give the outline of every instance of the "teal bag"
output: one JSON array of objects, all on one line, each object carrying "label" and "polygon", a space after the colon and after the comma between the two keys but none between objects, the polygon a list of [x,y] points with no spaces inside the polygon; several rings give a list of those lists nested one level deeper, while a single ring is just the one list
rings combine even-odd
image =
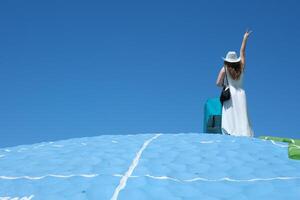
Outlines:
[{"label": "teal bag", "polygon": [[219,98],[213,98],[207,100],[204,107],[204,115],[203,132],[206,133],[221,133],[221,124],[222,106]]}]

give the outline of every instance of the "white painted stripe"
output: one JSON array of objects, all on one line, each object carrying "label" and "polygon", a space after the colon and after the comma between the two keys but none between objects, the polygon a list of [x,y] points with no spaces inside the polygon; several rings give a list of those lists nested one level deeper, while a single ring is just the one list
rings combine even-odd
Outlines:
[{"label": "white painted stripe", "polygon": [[182,182],[178,179],[166,176],[158,176],[144,175],[147,177],[155,179],[164,180],[171,180],[177,182]]},{"label": "white painted stripe", "polygon": [[[113,174],[113,176],[118,177],[123,177],[125,175],[119,174]],[[131,176],[128,178],[139,178],[139,176]]]},{"label": "white painted stripe", "polygon": [[[198,181],[215,182],[221,182],[225,181],[232,182],[247,182],[264,181],[283,180],[289,180],[300,179],[300,177],[280,177],[262,178],[243,179],[235,179],[227,177],[225,177],[217,179],[210,179],[201,177],[197,177],[192,179],[189,179],[181,180],[177,178],[165,176],[159,176],[145,175],[146,177],[154,179],[163,180],[170,180],[178,182],[194,182]],[[132,178],[138,178],[136,177],[129,177]]]},{"label": "white painted stripe", "polygon": [[277,143],[272,140],[270,140],[273,144],[280,147],[287,148],[289,146],[287,145],[282,145]]},{"label": "white painted stripe", "polygon": [[151,142],[160,136],[162,134],[156,134],[156,135],[145,142],[144,143],[141,149],[139,150],[126,173],[125,174],[121,179],[119,184],[115,190],[112,197],[111,196],[111,200],[117,200],[119,195],[120,191],[124,189],[126,185],[128,179],[131,175],[138,164],[138,163],[140,159],[141,155],[143,152]]},{"label": "white painted stripe", "polygon": [[81,174],[75,175],[77,174],[66,175],[50,174],[49,175],[39,176],[0,176],[0,179],[13,180],[20,179],[37,180],[43,179],[48,177],[63,178],[80,177],[88,178],[92,178],[97,176],[100,174]]},{"label": "white painted stripe", "polygon": [[215,142],[213,141],[200,141],[200,143],[206,144],[213,143]]},{"label": "white painted stripe", "polygon": [[121,174],[113,174],[113,176],[118,177],[123,177],[123,175]]},{"label": "white painted stripe", "polygon": [[[204,140],[202,141],[199,142],[205,144],[215,143],[219,143],[222,141],[220,140]],[[235,142],[235,140],[231,140],[231,142]]]},{"label": "white painted stripe", "polygon": [[265,181],[282,180],[287,180],[300,179],[300,177],[279,177],[265,178],[261,178],[245,179],[234,179],[227,177],[222,178],[218,179],[207,179],[199,177],[197,178],[186,180],[182,180],[185,182],[192,182],[200,180],[201,181],[219,182],[225,181],[232,182],[250,182],[261,181]]},{"label": "white painted stripe", "polygon": [[10,196],[6,197],[0,197],[0,200],[30,200],[35,196],[33,195],[32,195],[28,197],[24,196],[25,197],[8,197]]}]

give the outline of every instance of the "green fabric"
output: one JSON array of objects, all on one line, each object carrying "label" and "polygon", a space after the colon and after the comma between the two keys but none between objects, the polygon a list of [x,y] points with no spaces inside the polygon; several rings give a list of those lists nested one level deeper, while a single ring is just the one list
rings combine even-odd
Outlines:
[{"label": "green fabric", "polygon": [[293,159],[300,160],[300,140],[296,139],[286,138],[275,137],[267,136],[260,136],[259,138],[261,139],[277,141],[278,142],[284,142],[289,143],[288,152],[288,154],[289,158]]},{"label": "green fabric", "polygon": [[300,160],[300,146],[298,145],[293,144],[289,144],[288,151],[289,158],[293,159]]},{"label": "green fabric", "polygon": [[208,99],[205,104],[204,109],[204,114],[203,131],[205,133],[207,133],[207,124],[210,117],[214,115],[219,116],[217,115],[221,116],[222,108],[222,106],[220,102],[219,98],[211,98],[213,99]]}]

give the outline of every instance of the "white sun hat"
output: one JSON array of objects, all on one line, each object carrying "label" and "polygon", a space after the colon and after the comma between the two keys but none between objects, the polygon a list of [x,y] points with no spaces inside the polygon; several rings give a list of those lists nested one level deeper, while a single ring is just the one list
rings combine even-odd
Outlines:
[{"label": "white sun hat", "polygon": [[233,63],[240,62],[241,58],[239,57],[237,57],[237,55],[235,51],[229,51],[226,56],[226,58],[223,57],[223,60],[227,62]]}]

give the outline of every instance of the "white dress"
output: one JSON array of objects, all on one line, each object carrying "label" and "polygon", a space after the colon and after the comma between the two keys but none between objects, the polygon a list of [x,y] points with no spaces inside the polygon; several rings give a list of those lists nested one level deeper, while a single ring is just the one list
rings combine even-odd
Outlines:
[{"label": "white dress", "polygon": [[[222,109],[222,133],[231,135],[236,136],[245,136],[252,137],[254,134],[251,125],[247,110],[247,105],[246,96],[245,92],[243,88],[243,79],[244,73],[243,71],[238,80],[234,80],[231,76],[228,70],[226,69],[227,74],[228,82],[230,89],[231,96],[230,100],[224,102]],[[224,78],[224,84],[228,84],[224,76]]]}]

